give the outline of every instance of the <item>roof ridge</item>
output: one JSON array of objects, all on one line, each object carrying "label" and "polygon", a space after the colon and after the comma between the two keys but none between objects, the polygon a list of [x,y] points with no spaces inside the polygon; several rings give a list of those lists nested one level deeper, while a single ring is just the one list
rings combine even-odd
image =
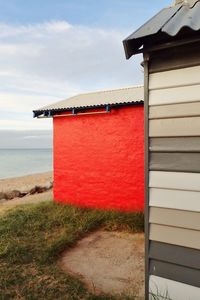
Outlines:
[{"label": "roof ridge", "polygon": [[175,0],[173,4],[172,2],[172,6],[181,5],[187,5],[191,8],[198,2],[200,1],[198,0]]}]

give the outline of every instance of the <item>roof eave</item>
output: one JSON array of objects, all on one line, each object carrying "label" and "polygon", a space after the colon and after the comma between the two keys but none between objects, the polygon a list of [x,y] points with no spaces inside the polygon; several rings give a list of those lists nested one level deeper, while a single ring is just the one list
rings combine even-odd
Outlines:
[{"label": "roof eave", "polygon": [[159,32],[159,34],[156,34],[145,38],[141,41],[141,45],[139,49],[136,45],[132,39],[132,43],[126,44],[126,48],[127,54],[128,54],[127,59],[131,58],[134,55],[147,52],[152,52],[163,49],[177,46],[181,46],[198,42],[200,42],[200,30],[195,31],[188,27],[183,27],[177,35],[173,36],[170,35],[164,32]]},{"label": "roof eave", "polygon": [[143,105],[144,105],[144,101],[142,100],[137,100],[139,101],[134,101],[126,102],[122,103],[104,104],[95,105],[78,107],[64,108],[53,109],[37,110],[33,110],[33,117],[36,118],[37,118],[43,115],[44,118],[52,118],[54,115],[62,113],[71,111],[75,109],[76,110],[86,110],[103,108],[107,106],[111,107],[111,108],[123,106]]},{"label": "roof eave", "polygon": [[[162,10],[156,15],[148,21],[136,31],[132,34],[127,37],[123,42],[126,58],[129,59],[132,55],[144,52],[152,46],[156,49],[156,45],[169,42],[170,43],[176,40],[180,39],[182,40],[189,37],[187,34],[189,31],[191,35],[199,35],[200,31],[200,23],[198,19],[198,14],[200,11],[200,0],[191,0],[190,3],[181,2],[181,3]],[[183,32],[186,32],[185,37]]]},{"label": "roof eave", "polygon": [[[127,39],[123,40],[123,45],[125,53],[125,56],[127,60],[132,56],[136,54],[138,54],[138,50],[142,47],[143,43],[142,41],[138,41],[136,44],[136,40],[125,40]],[[132,45],[133,43],[134,45],[134,46]]]}]

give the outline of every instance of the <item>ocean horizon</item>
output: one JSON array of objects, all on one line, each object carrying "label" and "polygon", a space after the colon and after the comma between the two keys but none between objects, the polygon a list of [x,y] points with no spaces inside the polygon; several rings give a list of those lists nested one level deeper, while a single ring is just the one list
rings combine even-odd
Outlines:
[{"label": "ocean horizon", "polygon": [[47,172],[53,170],[53,148],[40,148],[42,149],[34,148],[6,148],[0,148],[0,179],[5,179],[7,178],[18,177],[38,173]]}]

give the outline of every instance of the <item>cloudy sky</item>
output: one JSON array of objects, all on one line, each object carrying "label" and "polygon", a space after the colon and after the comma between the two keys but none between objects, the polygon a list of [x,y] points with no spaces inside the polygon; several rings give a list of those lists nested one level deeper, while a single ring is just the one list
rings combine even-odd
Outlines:
[{"label": "cloudy sky", "polygon": [[[26,146],[28,140],[30,146],[40,145],[45,146],[50,145],[52,124],[50,120],[38,120],[32,119],[32,110],[55,101],[61,100],[78,93],[89,91],[141,84],[143,80],[143,74],[140,66],[141,56],[126,62],[122,45],[122,40],[131,33],[162,8],[170,4],[170,1],[150,0],[54,0],[36,0],[32,1],[22,0],[0,0],[0,123],[0,147],[19,147],[19,139],[21,147]],[[25,143],[22,138],[15,140],[17,136],[24,137]]]}]

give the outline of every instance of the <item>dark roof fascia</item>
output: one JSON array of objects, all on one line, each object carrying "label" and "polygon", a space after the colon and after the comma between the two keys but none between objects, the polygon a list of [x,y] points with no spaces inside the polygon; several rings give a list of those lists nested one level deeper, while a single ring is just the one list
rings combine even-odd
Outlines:
[{"label": "dark roof fascia", "polygon": [[126,38],[123,42],[124,47],[126,56],[127,59],[134,55],[130,53],[129,48],[129,43],[134,43],[134,47],[135,49],[139,49],[142,45],[146,37],[151,37],[157,35],[165,24],[171,19],[172,19],[177,12],[181,9],[182,5],[183,4],[180,4],[175,6],[164,8],[146,22],[141,26],[134,32]]},{"label": "dark roof fascia", "polygon": [[[146,52],[148,52],[152,49],[160,48],[160,45],[166,45],[176,40],[177,40],[178,36],[174,37],[172,37],[169,35],[163,32],[159,31],[157,34],[151,35],[144,38],[141,38],[137,40],[137,44],[135,40],[130,40],[128,41],[124,40],[123,42],[126,58],[127,59],[128,59],[134,55],[139,54]],[[138,47],[135,46],[138,45]]]},{"label": "dark roof fascia", "polygon": [[79,111],[95,109],[99,109],[104,108],[108,106],[111,108],[115,108],[125,106],[134,106],[139,105],[143,106],[144,105],[144,101],[142,100],[138,101],[122,103],[109,104],[95,105],[78,107],[65,108],[59,109],[39,110],[33,110],[33,117],[35,118],[40,116],[44,114],[46,118],[50,118],[54,116],[55,115],[65,112],[68,112],[74,110]]},{"label": "dark roof fascia", "polygon": [[[161,32],[159,32],[161,33],[156,35],[150,36],[144,39],[142,43],[143,47],[136,51],[129,52],[130,56],[126,57],[128,59],[133,55],[144,53],[149,53],[151,52],[169,48],[182,46],[185,45],[189,44],[193,44],[200,41],[199,31],[195,32],[188,28],[183,28],[179,33],[179,34],[173,37],[165,33]],[[131,43],[130,42],[129,47],[131,47]]]},{"label": "dark roof fascia", "polygon": [[[161,29],[164,25],[166,23],[173,17],[182,6],[182,4],[179,4],[178,6],[165,8],[161,10],[160,11],[141,26],[138,29],[123,40],[123,44],[125,53],[127,59],[129,59],[132,55],[137,54],[137,51],[143,44],[146,39],[151,38],[157,35],[161,32]],[[130,47],[133,43],[134,45],[135,46],[131,48],[137,49],[137,50],[129,51]],[[153,23],[154,19],[157,19],[153,27],[151,23]],[[140,33],[143,28],[144,30],[143,34]],[[139,36],[137,38],[137,34],[138,32]]]},{"label": "dark roof fascia", "polygon": [[[168,10],[165,19],[165,11],[166,9],[162,10],[156,15],[147,22],[136,31],[124,40],[123,43],[124,48],[126,57],[128,59],[133,55],[146,52],[152,48],[156,49],[157,45],[160,49],[160,45],[165,43],[165,44],[181,40],[186,39],[190,39],[194,36],[198,37],[200,34],[200,30],[197,30],[186,25],[182,27],[178,33],[174,35],[171,35],[170,32],[162,31],[163,26],[167,23],[172,19],[173,21],[174,16],[184,7],[183,3],[174,7],[169,8],[169,12]],[[159,15],[163,13],[164,15],[163,23],[161,25]],[[196,1],[190,8],[194,9]],[[158,24],[155,22],[157,17],[158,21]],[[160,23],[160,28],[158,27]]]},{"label": "dark roof fascia", "polygon": [[193,37],[195,38],[189,37],[191,38],[182,38],[177,40],[177,38],[175,39],[176,38],[171,39],[167,42],[160,43],[155,46],[144,47],[143,52],[138,52],[139,55],[139,53],[148,52],[152,52],[157,51],[174,47],[179,47],[191,44],[196,44],[194,43],[200,42],[200,37]]}]

